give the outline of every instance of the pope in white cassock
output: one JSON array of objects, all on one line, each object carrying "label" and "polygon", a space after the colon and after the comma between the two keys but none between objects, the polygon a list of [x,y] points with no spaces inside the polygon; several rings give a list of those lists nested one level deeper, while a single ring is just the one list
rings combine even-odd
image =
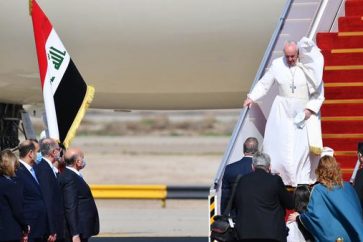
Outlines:
[{"label": "pope in white cassock", "polygon": [[305,37],[298,43],[291,41],[284,44],[284,56],[276,59],[272,63],[270,68],[265,74],[257,83],[249,94],[244,102],[244,107],[251,107],[252,103],[257,101],[267,93],[275,82],[278,86],[278,93],[274,100],[267,120],[262,150],[271,156],[271,172],[280,174],[285,185],[297,186],[299,184],[311,184],[316,181],[315,172],[322,148],[321,128],[319,111],[324,99],[324,92],[322,79],[324,60],[319,48],[309,39]]}]

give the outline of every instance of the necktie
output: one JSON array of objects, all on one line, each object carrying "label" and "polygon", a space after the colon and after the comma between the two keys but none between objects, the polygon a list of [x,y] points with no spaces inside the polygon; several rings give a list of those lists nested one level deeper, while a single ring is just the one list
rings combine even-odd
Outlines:
[{"label": "necktie", "polygon": [[33,168],[30,168],[30,172],[33,177],[38,184],[39,184],[39,183],[34,170]]},{"label": "necktie", "polygon": [[58,173],[59,173],[57,169],[56,168],[52,166],[52,169],[54,174],[56,178],[58,177]]}]

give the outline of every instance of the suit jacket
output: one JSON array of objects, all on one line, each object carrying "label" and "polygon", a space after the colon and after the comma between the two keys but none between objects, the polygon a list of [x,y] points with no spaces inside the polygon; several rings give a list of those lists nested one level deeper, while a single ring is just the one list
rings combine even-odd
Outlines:
[{"label": "suit jacket", "polygon": [[48,227],[47,214],[44,208],[46,207],[43,198],[40,188],[40,186],[35,180],[27,168],[20,162],[20,166],[16,173],[16,179],[23,184],[23,188],[22,192],[23,196],[23,209],[25,222],[30,225],[31,229],[31,233],[29,234],[29,238],[40,238],[48,234]]},{"label": "suit jacket", "polygon": [[354,183],[354,188],[356,191],[360,201],[362,207],[363,209],[363,168],[362,168],[360,169],[359,169],[356,175],[356,177]]},{"label": "suit jacket", "polygon": [[236,228],[239,239],[266,239],[282,241],[286,241],[287,229],[284,218],[285,214],[285,209],[293,209],[294,205],[292,197],[285,188],[281,178],[279,176],[268,173],[261,169],[256,169],[256,171],[246,175],[241,178],[237,186],[233,205],[237,212],[236,223]]},{"label": "suit jacket", "polygon": [[23,216],[22,205],[22,199],[21,184],[16,183],[16,181],[8,179],[3,176],[0,176],[0,241],[20,240],[22,235],[22,231],[26,231],[27,227]]},{"label": "suit jacket", "polygon": [[57,239],[62,239],[64,236],[64,221],[63,198],[62,193],[56,177],[52,169],[46,161],[42,158],[41,162],[34,167],[35,172],[38,179],[43,197],[45,203],[48,220],[49,230],[49,234],[57,233]]},{"label": "suit jacket", "polygon": [[252,157],[243,157],[242,159],[236,162],[230,164],[226,166],[223,177],[222,184],[221,208],[221,213],[222,215],[227,206],[233,187],[236,181],[236,179],[239,175],[243,176],[247,174],[252,172]]},{"label": "suit jacket", "polygon": [[83,178],[71,170],[66,168],[59,176],[59,180],[64,198],[64,205],[67,229],[70,237],[79,234],[81,238],[85,239],[90,237],[99,233],[99,218],[97,208],[93,197],[90,189],[88,185]]}]

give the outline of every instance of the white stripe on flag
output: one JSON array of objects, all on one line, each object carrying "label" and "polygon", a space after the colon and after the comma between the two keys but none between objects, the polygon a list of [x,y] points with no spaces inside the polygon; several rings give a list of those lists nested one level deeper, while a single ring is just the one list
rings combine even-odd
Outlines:
[{"label": "white stripe on flag", "polygon": [[54,100],[54,95],[61,81],[70,61],[70,57],[64,46],[53,28],[50,33],[46,42],[47,65],[47,69],[44,82],[43,88],[43,92],[45,108],[47,117],[47,122],[49,134],[50,137],[59,140],[59,130],[57,121],[57,117]]},{"label": "white stripe on flag", "polygon": [[46,48],[47,59],[48,65],[46,77],[46,82],[51,82],[51,89],[54,96],[59,84],[61,81],[70,61],[70,57],[63,44],[57,34],[53,28],[49,35],[48,39],[47,39],[45,48]]}]

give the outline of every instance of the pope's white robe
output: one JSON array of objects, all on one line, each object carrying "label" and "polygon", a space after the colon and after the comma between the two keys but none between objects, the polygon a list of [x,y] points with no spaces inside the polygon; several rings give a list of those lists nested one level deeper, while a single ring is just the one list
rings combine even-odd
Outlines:
[{"label": "pope's white robe", "polygon": [[[315,170],[320,157],[311,153],[309,147],[309,135],[310,137],[311,142],[318,143],[319,148],[322,147],[321,136],[320,118],[319,115],[315,115],[310,118],[302,128],[297,126],[294,122],[294,118],[305,109],[309,109],[318,114],[324,99],[323,82],[316,88],[312,94],[309,88],[309,81],[311,84],[311,73],[306,73],[308,70],[300,63],[290,68],[286,62],[285,57],[281,57],[274,60],[270,68],[255,86],[248,96],[251,100],[256,101],[265,95],[275,82],[278,86],[278,94],[273,103],[267,120],[264,137],[263,146],[263,151],[271,156],[271,169],[272,173],[278,173],[282,178],[285,185],[295,186],[298,184],[311,184],[316,181]],[[292,93],[292,83],[296,87]],[[308,136],[308,128],[310,131]]]},{"label": "pope's white robe", "polygon": [[299,231],[298,225],[296,221],[292,222],[290,222],[286,224],[286,225],[289,230],[287,238],[287,242],[304,242],[306,241],[303,235],[300,230]]}]

